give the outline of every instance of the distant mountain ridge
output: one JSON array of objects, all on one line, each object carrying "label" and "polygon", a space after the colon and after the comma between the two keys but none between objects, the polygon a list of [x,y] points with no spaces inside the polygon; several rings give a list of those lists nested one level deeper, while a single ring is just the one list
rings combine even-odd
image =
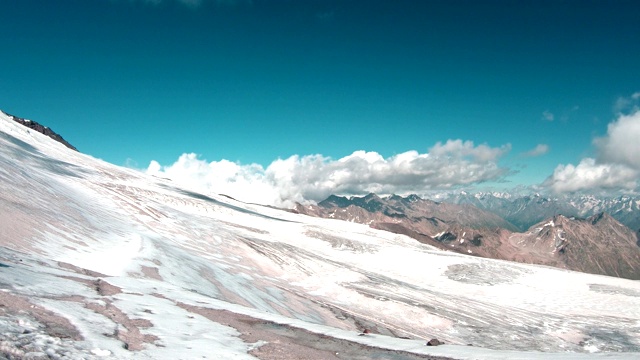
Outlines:
[{"label": "distant mountain ridge", "polygon": [[537,194],[520,196],[501,193],[471,193],[461,192],[442,199],[442,201],[457,204],[468,204],[496,214],[515,225],[522,231],[543,220],[558,215],[563,215],[569,217],[587,217],[606,212],[623,224],[636,231],[640,230],[640,196],[623,195],[616,197],[599,197],[591,195],[579,195],[560,197],[553,197]]},{"label": "distant mountain ridge", "polygon": [[437,202],[412,195],[405,197],[394,195],[382,198],[375,194],[371,193],[363,197],[352,197],[348,198],[333,195],[318,203],[317,207],[311,206],[304,207],[300,204],[295,208],[300,212],[314,212],[323,213],[324,217],[337,218],[350,221],[360,222],[358,216],[370,217],[370,214],[362,213],[362,209],[369,213],[375,213],[379,214],[377,221],[396,223],[401,220],[409,220],[416,224],[420,223],[424,225],[424,230],[428,232],[438,232],[452,224],[463,224],[471,228],[501,228],[511,230],[518,229],[512,224],[493,213],[472,206]]},{"label": "distant mountain ridge", "polygon": [[[513,213],[529,217],[518,223],[521,226],[550,212],[554,214],[534,223],[525,231],[521,231],[510,222],[487,210],[483,210],[471,203],[457,204],[427,200],[414,195],[403,197],[396,195],[381,198],[373,193],[362,197],[345,197],[333,195],[315,205],[297,205],[293,211],[313,216],[336,219],[366,224],[370,227],[407,235],[423,243],[447,250],[477,256],[528,263],[540,264],[584,272],[636,279],[640,279],[640,242],[638,234],[606,213],[601,212],[586,218],[558,213],[572,208],[555,201],[537,196],[512,199],[503,198],[514,209]],[[496,196],[490,200],[500,199]]]}]

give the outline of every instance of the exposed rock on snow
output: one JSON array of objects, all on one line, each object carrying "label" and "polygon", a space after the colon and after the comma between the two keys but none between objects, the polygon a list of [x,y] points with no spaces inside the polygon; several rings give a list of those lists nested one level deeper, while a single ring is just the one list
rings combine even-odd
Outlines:
[{"label": "exposed rock on snow", "polygon": [[61,136],[49,128],[38,123],[34,121],[21,118],[12,115],[6,114],[8,116],[13,120],[18,123],[28,128],[38,132],[47,136],[73,150],[78,151],[75,147],[69,143]]}]

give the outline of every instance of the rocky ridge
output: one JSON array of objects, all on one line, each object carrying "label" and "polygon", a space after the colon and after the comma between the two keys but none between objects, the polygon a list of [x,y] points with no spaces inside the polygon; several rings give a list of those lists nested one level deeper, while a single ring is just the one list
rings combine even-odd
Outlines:
[{"label": "rocky ridge", "polygon": [[588,218],[574,216],[556,215],[532,225],[527,231],[519,232],[517,227],[509,222],[470,204],[461,205],[435,202],[412,195],[405,197],[394,195],[382,198],[372,193],[364,197],[342,197],[333,195],[316,205],[297,205],[294,211],[312,216],[337,219],[366,224],[370,227],[407,235],[423,243],[445,250],[483,257],[546,265],[578,271],[640,280],[640,234],[633,231],[606,213],[599,213]]},{"label": "rocky ridge", "polygon": [[522,250],[522,254],[527,254],[531,262],[590,273],[599,274],[635,279],[640,279],[640,249],[637,244],[637,235],[630,229],[622,224],[606,213],[600,213],[587,218],[566,217],[559,215],[533,226],[526,233],[515,233],[509,236],[509,242]]},{"label": "rocky ridge", "polygon": [[11,118],[16,122],[28,128],[43,134],[47,136],[73,150],[78,151],[75,147],[66,141],[63,137],[52,130],[48,127],[42,125],[35,121],[22,118],[2,112]]},{"label": "rocky ridge", "polygon": [[524,231],[536,223],[560,214],[569,217],[580,217],[584,218],[605,212],[623,224],[636,231],[640,229],[640,197],[631,195],[623,195],[615,197],[601,197],[590,195],[546,196],[542,194],[520,195],[513,195],[502,193],[473,193],[461,192],[443,197],[441,201],[461,205],[472,205],[495,214],[517,226],[519,230]]}]

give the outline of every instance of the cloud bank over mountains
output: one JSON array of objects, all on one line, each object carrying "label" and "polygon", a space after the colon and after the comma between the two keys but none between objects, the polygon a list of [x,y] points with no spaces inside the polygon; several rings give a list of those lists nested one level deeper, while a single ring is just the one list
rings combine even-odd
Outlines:
[{"label": "cloud bank over mountains", "polygon": [[225,160],[209,162],[192,153],[182,155],[173,165],[163,166],[153,160],[146,171],[150,174],[169,178],[181,184],[201,191],[225,194],[243,200],[275,205],[290,205],[294,202],[320,201],[332,194],[359,194],[371,192],[385,194],[413,192],[418,193],[436,190],[443,190],[490,181],[499,181],[510,173],[509,169],[498,165],[498,160],[512,149],[510,143],[499,147],[491,147],[485,144],[476,145],[471,141],[449,140],[444,143],[438,142],[426,153],[409,151],[386,158],[375,152],[356,151],[352,154],[336,160],[322,155],[292,156],[286,159],[277,159],[265,168],[257,164],[243,165]]},{"label": "cloud bank over mountains", "polygon": [[[150,174],[165,177],[198,191],[225,194],[241,200],[280,206],[289,206],[296,202],[304,203],[320,201],[332,194],[360,195],[372,192],[379,194],[426,194],[436,191],[445,191],[490,182],[501,182],[516,171],[499,164],[500,159],[511,151],[511,143],[496,148],[485,144],[476,145],[471,141],[457,140],[436,143],[425,153],[409,151],[386,158],[377,152],[357,151],[338,160],[321,155],[294,155],[284,159],[277,159],[265,168],[258,164],[241,164],[225,160],[210,162],[193,153],[183,153],[175,163],[164,166],[153,160],[145,171]],[[584,158],[577,164],[560,164],[542,184],[533,185],[537,191],[550,191],[558,194],[580,192],[634,192],[638,190],[640,171],[640,110],[633,108],[634,112],[629,114],[619,114],[617,119],[608,125],[607,135],[593,139],[596,156]],[[519,155],[533,157],[549,153],[549,147],[545,144],[539,144],[533,149]]]},{"label": "cloud bank over mountains", "polygon": [[[578,165],[569,164],[565,165],[558,165],[551,176],[542,185],[558,193],[594,190],[598,191],[615,190],[633,191],[638,189],[640,173],[640,111],[635,107],[633,113],[626,115],[621,113],[617,120],[609,124],[606,136],[594,138],[593,143],[596,148],[596,158],[583,158]],[[637,100],[635,94],[629,100]]]}]

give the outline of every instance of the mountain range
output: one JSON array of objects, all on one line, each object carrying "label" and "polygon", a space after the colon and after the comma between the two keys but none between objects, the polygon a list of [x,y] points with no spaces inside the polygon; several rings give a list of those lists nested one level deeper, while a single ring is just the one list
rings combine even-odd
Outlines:
[{"label": "mountain range", "polygon": [[[444,205],[412,197],[385,200],[373,195],[356,201],[366,207],[358,216],[375,213],[390,226],[415,218],[424,233],[424,243],[403,235],[352,222],[320,218],[238,201],[215,193],[201,193],[170,180],[111,164],[76,151],[0,112],[0,359],[403,359],[528,359],[532,360],[631,359],[640,358],[640,282],[627,279],[443,251],[467,245],[475,254],[492,242],[484,229],[492,229],[511,247],[525,247],[532,253],[557,252],[570,259],[583,257],[574,240],[602,227],[612,239],[628,231],[606,214],[585,219],[556,216],[522,234],[506,228],[510,223],[487,211],[464,205]],[[599,266],[615,265],[596,260]],[[328,203],[344,202],[341,197]]]},{"label": "mountain range", "polygon": [[603,212],[607,213],[620,222],[635,231],[640,231],[640,196],[622,195],[615,197],[600,197],[592,195],[567,195],[559,197],[545,196],[540,194],[524,195],[511,195],[507,193],[477,193],[459,192],[442,198],[441,201],[451,203],[472,205],[480,209],[486,210],[498,215],[516,226],[520,230],[525,230],[539,222],[557,215],[563,215],[569,217],[589,217]]},{"label": "mountain range", "polygon": [[[412,195],[405,197],[394,195],[382,198],[373,193],[363,197],[342,197],[333,195],[316,205],[296,205],[295,211],[303,214],[366,224],[371,227],[409,236],[421,242],[442,249],[472,255],[514,261],[546,265],[591,273],[636,279],[640,279],[640,245],[638,234],[606,213],[601,212],[586,218],[563,215],[561,203],[538,197],[517,199],[504,203],[500,209],[517,209],[522,216],[535,214],[536,220],[544,214],[544,210],[552,211],[556,214],[533,224],[525,231],[518,230],[522,224],[529,224],[531,218],[517,226],[496,214],[496,206],[489,212],[469,203],[457,204],[437,202]],[[492,196],[492,200],[501,198]]]}]

